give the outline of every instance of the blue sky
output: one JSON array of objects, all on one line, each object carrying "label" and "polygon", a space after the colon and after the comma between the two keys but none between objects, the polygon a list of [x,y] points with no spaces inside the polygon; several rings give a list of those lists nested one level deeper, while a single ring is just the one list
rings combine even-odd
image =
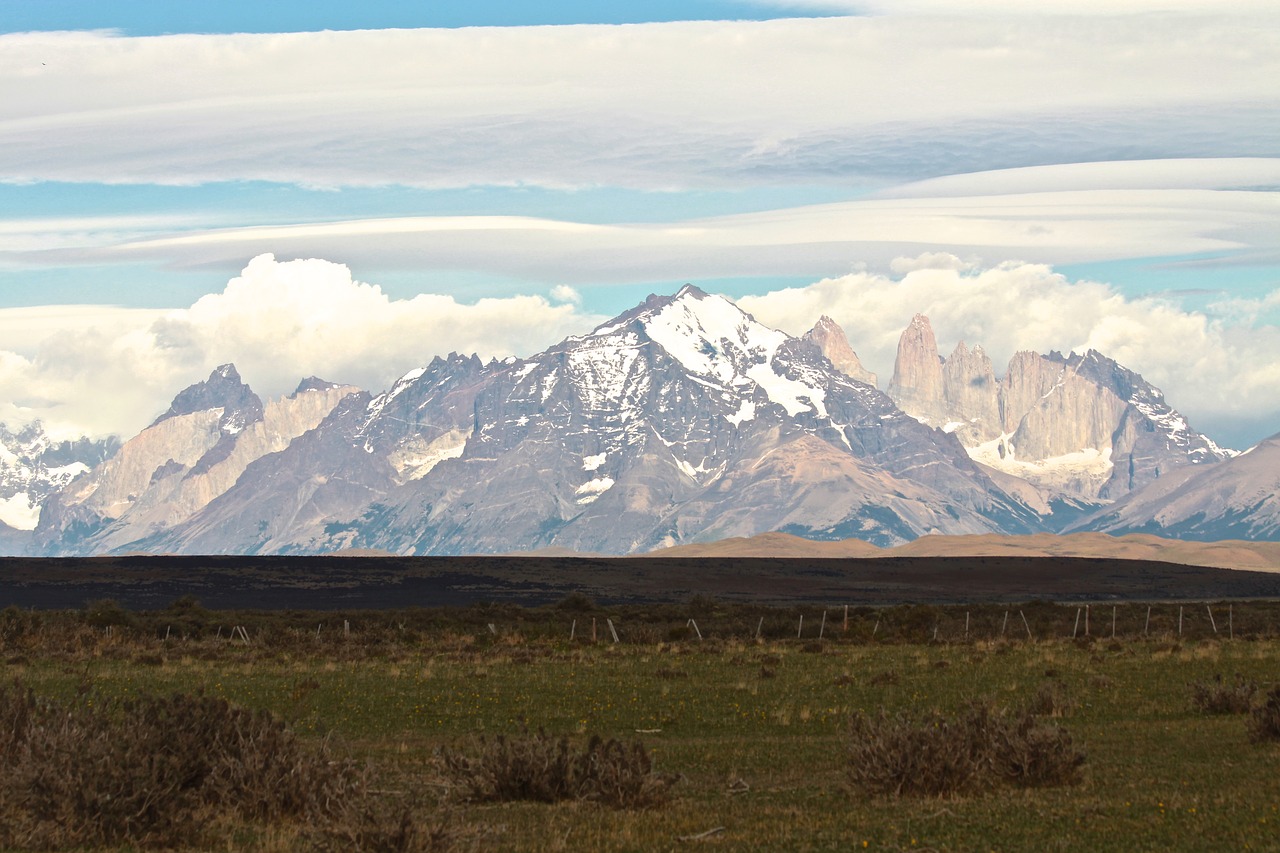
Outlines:
[{"label": "blue sky", "polygon": [[[686,280],[743,300],[762,320],[799,333],[825,311],[844,324],[863,359],[887,377],[897,333],[916,310],[929,313],[945,350],[961,339],[985,344],[999,369],[1015,348],[1100,348],[1157,382],[1197,426],[1238,447],[1280,430],[1280,243],[1280,16],[1269,3],[1139,0],[1021,3],[1010,0],[813,0],[596,3],[128,3],[43,1],[0,6],[0,421],[44,420],[64,432],[130,432],[161,410],[176,390],[228,359],[263,393],[276,394],[313,371],[375,389],[449,348],[522,356]],[[918,290],[918,281],[942,276],[956,286]],[[411,316],[420,332],[387,340]]]},{"label": "blue sky", "polygon": [[5,32],[60,29],[117,29],[129,35],[145,36],[178,33],[278,33],[328,29],[337,30],[401,28],[643,23],[697,20],[764,20],[783,17],[830,15],[831,11],[816,7],[807,9],[760,2],[736,2],[732,0],[643,0],[627,2],[501,2],[418,0],[367,0],[357,4],[342,0],[312,0],[308,2],[231,0],[210,3],[109,2],[102,0],[42,0],[37,3],[7,3],[0,24]]}]

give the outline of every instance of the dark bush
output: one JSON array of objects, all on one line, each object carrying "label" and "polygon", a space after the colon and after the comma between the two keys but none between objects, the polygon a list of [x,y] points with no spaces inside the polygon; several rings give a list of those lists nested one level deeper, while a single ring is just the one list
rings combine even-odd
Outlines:
[{"label": "dark bush", "polygon": [[847,778],[851,787],[860,793],[881,796],[938,797],[980,792],[997,786],[1036,787],[1078,783],[1085,755],[1074,746],[1068,733],[1056,725],[1043,722],[1028,712],[1014,719],[983,704],[974,704],[953,719],[934,709],[921,715],[880,713],[876,718],[859,712],[851,720]]},{"label": "dark bush", "polygon": [[129,627],[136,626],[138,620],[134,614],[126,610],[116,601],[112,599],[101,599],[87,603],[84,613],[84,619],[91,626],[100,628],[109,626],[118,627]]},{"label": "dark bush", "polygon": [[580,591],[573,591],[554,605],[557,610],[576,613],[591,612],[600,609],[595,601],[584,593]]},{"label": "dark bush", "polygon": [[1262,742],[1280,740],[1280,686],[1270,690],[1266,695],[1263,703],[1253,709],[1249,722],[1249,732],[1251,740],[1255,742]]},{"label": "dark bush", "polygon": [[885,670],[871,676],[868,680],[869,684],[875,686],[885,686],[898,684],[900,679],[898,673],[894,670]]},{"label": "dark bush", "polygon": [[1068,696],[1062,684],[1056,681],[1051,681],[1042,684],[1029,701],[1025,709],[1028,714],[1044,717],[1061,717],[1071,712],[1076,705]]},{"label": "dark bush", "polygon": [[1208,714],[1244,714],[1249,712],[1258,689],[1256,682],[1246,681],[1237,673],[1233,684],[1225,683],[1221,674],[1216,674],[1211,682],[1198,682],[1191,685],[1192,703],[1196,710]]},{"label": "dark bush", "polygon": [[962,718],[953,720],[934,710],[919,716],[902,713],[891,716],[883,712],[873,718],[859,711],[851,718],[848,779],[854,790],[880,796],[943,796],[978,789],[988,782],[989,742],[983,731],[985,716],[981,719]]},{"label": "dark bush", "polygon": [[589,800],[616,808],[647,808],[665,803],[674,777],[653,772],[647,752],[639,741],[625,744],[615,739],[606,740],[594,735],[581,750],[574,749],[566,737],[554,738],[540,730],[536,735],[524,734],[514,737],[500,735],[491,740],[481,738],[475,756],[442,749],[441,756],[445,774],[460,799],[471,802],[516,801],[556,802],[564,800]]},{"label": "dark bush", "polygon": [[1026,713],[1014,720],[1002,720],[993,729],[992,760],[996,775],[1003,782],[1019,787],[1045,787],[1077,784],[1081,779],[1081,769],[1085,761],[1084,753],[1076,749],[1068,732],[1059,726],[1042,722],[1033,713]]},{"label": "dark bush", "polygon": [[288,817],[322,823],[338,820],[364,786],[366,771],[347,761],[335,761],[325,749],[305,750],[283,723],[269,713],[250,711],[211,697],[179,694],[117,702],[86,692],[68,703],[41,698],[18,684],[0,690],[0,846],[24,848],[127,845],[146,847],[201,846],[208,823],[218,820],[269,822]]}]

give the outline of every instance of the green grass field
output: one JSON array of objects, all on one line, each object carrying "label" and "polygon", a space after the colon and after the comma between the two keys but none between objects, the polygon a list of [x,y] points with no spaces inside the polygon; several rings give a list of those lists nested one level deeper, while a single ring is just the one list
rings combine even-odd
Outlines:
[{"label": "green grass field", "polygon": [[[156,625],[107,628],[70,615],[62,626],[5,633],[5,680],[19,679],[39,695],[70,697],[84,684],[103,697],[198,691],[277,714],[307,740],[325,739],[337,752],[375,763],[381,796],[408,804],[425,821],[449,820],[461,849],[548,850],[646,850],[710,848],[732,850],[1277,850],[1280,842],[1280,743],[1251,743],[1243,715],[1208,716],[1192,707],[1191,683],[1239,674],[1267,691],[1280,681],[1280,640],[1273,636],[1122,636],[1113,639],[980,639],[914,643],[864,638],[865,626],[844,639],[829,625],[827,641],[713,637],[612,644],[601,617],[597,643],[583,642],[583,617],[574,643],[536,626],[568,624],[570,615],[551,613],[539,622],[494,632],[465,623],[410,630],[384,618],[375,641],[356,624],[348,636],[331,616],[319,639],[295,627],[291,642],[271,643],[265,629],[251,644],[217,635],[156,637]],[[1047,683],[1057,683],[1070,708],[1052,721],[1066,728],[1088,756],[1081,785],[930,799],[879,799],[851,790],[845,782],[848,719],[855,710],[937,709],[951,714],[975,700],[1013,709],[1024,705]],[[519,733],[524,726],[577,737],[593,733],[645,743],[658,771],[681,775],[666,805],[643,811],[614,810],[586,802],[470,804],[451,801],[432,757],[440,746],[467,749],[477,737]],[[219,846],[234,849],[288,849],[294,842],[287,827],[234,833]],[[684,636],[687,632],[658,627],[650,635]],[[714,619],[702,616],[702,631],[714,635]],[[1068,631],[1074,609],[1056,615]]]}]

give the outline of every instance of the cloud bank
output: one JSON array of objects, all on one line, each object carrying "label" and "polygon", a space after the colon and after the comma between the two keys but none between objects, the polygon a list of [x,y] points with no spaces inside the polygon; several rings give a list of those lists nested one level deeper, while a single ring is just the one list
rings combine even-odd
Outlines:
[{"label": "cloud bank", "polygon": [[757,182],[893,180],[1005,167],[1113,159],[1259,155],[1272,152],[1280,129],[1280,34],[1276,14],[1221,3],[1200,14],[1142,14],[1058,17],[947,14],[947,3],[919,14],[749,22],[677,22],[664,24],[127,37],[98,32],[0,35],[0,180],[194,184],[212,181],[265,180],[320,186],[410,184],[423,186],[518,185],[672,188]]},{"label": "cloud bank", "polygon": [[[12,424],[40,417],[59,435],[134,433],[167,407],[174,394],[222,362],[234,361],[248,382],[264,397],[288,393],[306,374],[378,390],[406,371],[452,350],[486,357],[527,356],[571,334],[582,334],[604,319],[582,311],[571,288],[557,288],[552,297],[520,296],[462,304],[447,296],[425,294],[406,300],[390,299],[376,286],[354,280],[348,267],[322,260],[279,261],[264,254],[252,260],[220,293],[205,296],[187,309],[164,312],[90,307],[0,310],[0,334],[11,349],[0,351],[0,400],[0,419]],[[1257,300],[1237,300],[1214,315],[1186,310],[1159,299],[1128,299],[1102,283],[1069,280],[1044,265],[1015,262],[983,267],[942,252],[896,260],[893,274],[858,273],[737,300],[760,320],[798,335],[825,312],[842,324],[865,364],[888,381],[899,333],[916,311],[930,316],[945,354],[960,340],[985,346],[1000,374],[1014,350],[1098,350],[1148,377],[1201,429],[1228,444],[1245,445],[1272,432],[1279,421],[1280,327],[1254,325],[1257,311],[1280,304],[1280,289]]]},{"label": "cloud bank", "polygon": [[[378,287],[353,280],[349,268],[322,260],[280,262],[267,254],[253,259],[221,292],[203,297],[187,309],[160,312],[85,305],[59,309],[0,309],[0,337],[10,349],[0,351],[0,419],[11,424],[41,418],[54,435],[72,437],[84,433],[133,435],[162,412],[179,389],[204,378],[216,364],[233,361],[249,384],[263,397],[291,392],[302,377],[313,375],[378,391],[406,371],[448,351],[475,352],[486,358],[533,352],[602,319],[581,313],[572,302],[554,305],[541,296],[519,296],[461,304],[449,296],[425,294],[406,300],[389,299]],[[45,335],[31,324],[46,315]]]}]

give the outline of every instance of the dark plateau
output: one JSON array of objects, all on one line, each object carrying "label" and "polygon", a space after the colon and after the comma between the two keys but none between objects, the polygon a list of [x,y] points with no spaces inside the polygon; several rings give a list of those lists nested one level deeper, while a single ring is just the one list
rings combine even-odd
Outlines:
[{"label": "dark plateau", "polygon": [[515,556],[397,557],[325,556],[122,556],[82,558],[0,558],[0,608],[76,609],[93,600],[110,599],[131,610],[162,608],[182,596],[195,596],[206,608],[282,610],[388,609],[469,605],[485,601],[530,606],[554,603],[577,591],[602,604],[635,604],[683,601],[697,595],[732,602],[760,604],[816,603],[870,605],[1030,601],[1158,601],[1280,598],[1280,574],[1129,560],[1040,557],[913,557],[832,559],[725,558],[613,558]]}]

